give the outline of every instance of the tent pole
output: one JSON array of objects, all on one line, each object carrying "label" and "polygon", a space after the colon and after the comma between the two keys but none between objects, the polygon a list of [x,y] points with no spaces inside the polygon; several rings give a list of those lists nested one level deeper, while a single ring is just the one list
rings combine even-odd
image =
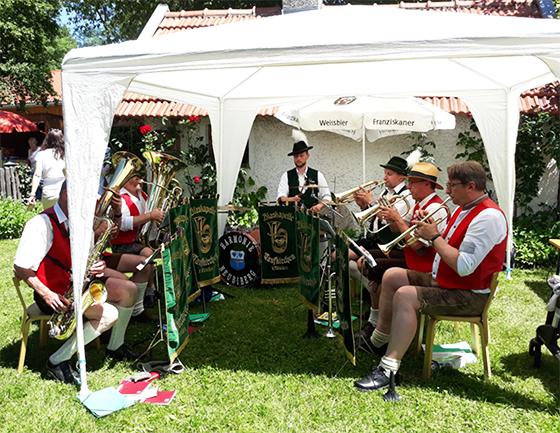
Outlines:
[{"label": "tent pole", "polygon": [[362,129],[362,183],[366,182],[366,160],[365,139],[365,127],[363,124]]}]

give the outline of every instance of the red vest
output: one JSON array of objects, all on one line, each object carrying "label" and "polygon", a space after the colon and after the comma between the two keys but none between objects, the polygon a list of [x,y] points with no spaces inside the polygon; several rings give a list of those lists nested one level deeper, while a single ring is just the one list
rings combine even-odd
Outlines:
[{"label": "red vest", "polygon": [[[427,273],[432,271],[432,266],[436,252],[433,247],[424,247],[418,250],[415,250],[409,246],[403,249],[407,268],[413,270]],[[435,195],[420,209],[425,210],[431,203],[442,203],[443,201],[438,195]],[[414,220],[414,217],[420,208],[419,203],[416,203],[412,214]]]},{"label": "red vest", "polygon": [[[115,238],[111,240],[111,245],[123,245],[135,243],[140,227],[136,227],[131,230],[127,231],[119,231],[119,234]],[[129,211],[130,216],[134,217],[140,215],[139,210],[132,200],[131,195],[128,192],[120,194]],[[148,198],[142,191],[141,193],[144,199]]]},{"label": "red vest", "polygon": [[[439,286],[443,288],[454,289],[477,290],[485,289],[489,288],[492,274],[502,270],[505,255],[507,240],[507,235],[500,243],[494,246],[474,271],[474,272],[466,276],[460,276],[442,260],[439,265],[436,277]],[[489,208],[501,210],[491,199],[487,198],[472,209],[464,219],[459,224],[448,241],[448,244],[458,249],[462,242],[469,226],[473,219],[482,211]],[[443,235],[444,239],[459,215],[462,208],[458,208],[451,218]]]},{"label": "red vest", "polygon": [[41,262],[36,273],[38,279],[51,290],[59,294],[63,295],[70,289],[71,283],[70,272],[71,266],[70,243],[68,232],[63,224],[59,223],[53,208],[49,208],[43,212],[50,219],[53,232],[53,243],[47,254]]}]

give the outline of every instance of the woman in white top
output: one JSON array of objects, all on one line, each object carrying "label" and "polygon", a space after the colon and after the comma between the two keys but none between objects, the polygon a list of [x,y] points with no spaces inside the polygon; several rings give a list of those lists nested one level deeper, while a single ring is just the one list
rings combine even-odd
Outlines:
[{"label": "woman in white top", "polygon": [[56,129],[51,129],[47,134],[43,143],[42,149],[37,155],[35,159],[35,169],[32,181],[31,193],[27,203],[31,204],[35,203],[35,194],[39,185],[41,180],[43,180],[43,187],[41,201],[44,209],[51,207],[57,202],[59,195],[61,186],[65,178],[64,141],[62,130]]}]

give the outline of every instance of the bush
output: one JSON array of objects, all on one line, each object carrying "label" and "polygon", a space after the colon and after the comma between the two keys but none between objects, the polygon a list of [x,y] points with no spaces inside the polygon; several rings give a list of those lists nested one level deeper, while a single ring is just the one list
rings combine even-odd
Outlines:
[{"label": "bush", "polygon": [[529,213],[521,217],[515,219],[513,232],[515,248],[515,265],[521,268],[550,267],[556,262],[558,256],[558,252],[553,246],[549,244],[548,240],[554,238],[560,238],[560,222],[558,221],[557,212],[553,209],[545,207],[538,211]]},{"label": "bush", "polygon": [[32,209],[28,209],[23,203],[9,199],[2,199],[0,202],[0,239],[14,239],[20,237],[25,223],[39,212],[40,206],[37,206]]}]

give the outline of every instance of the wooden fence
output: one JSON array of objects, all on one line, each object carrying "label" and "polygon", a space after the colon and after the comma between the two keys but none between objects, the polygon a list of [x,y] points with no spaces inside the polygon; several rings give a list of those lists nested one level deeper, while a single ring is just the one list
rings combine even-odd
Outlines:
[{"label": "wooden fence", "polygon": [[22,199],[19,188],[20,186],[19,177],[16,170],[16,167],[0,167],[0,198],[6,198],[10,197],[17,201]]}]

